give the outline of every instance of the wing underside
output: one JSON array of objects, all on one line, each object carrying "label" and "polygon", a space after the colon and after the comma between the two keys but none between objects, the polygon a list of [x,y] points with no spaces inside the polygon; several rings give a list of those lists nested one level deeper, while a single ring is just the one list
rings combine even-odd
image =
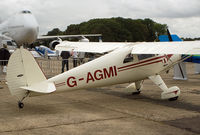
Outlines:
[{"label": "wing underside", "polygon": [[184,42],[146,42],[138,44],[133,46],[132,53],[133,54],[189,54],[187,55],[194,54],[200,54],[200,41],[186,41]]},{"label": "wing underside", "polygon": [[76,51],[80,52],[99,53],[103,53],[112,51],[117,49],[122,48],[126,46],[132,47],[132,54],[189,54],[200,54],[200,41],[195,41],[175,42],[147,42],[133,43],[119,42],[115,43],[103,42],[104,43],[98,42],[91,42],[87,43],[83,42],[65,42],[65,41],[60,44],[56,46],[56,50],[63,51],[70,51],[73,49]]},{"label": "wing underside", "polygon": [[74,49],[74,51],[80,52],[97,53],[104,53],[109,52],[114,50],[125,46],[131,44],[129,43],[123,43],[122,41],[122,43],[100,42],[69,42],[63,41],[63,42],[55,47],[55,49],[61,51],[59,52],[64,51],[72,51],[70,50]]}]

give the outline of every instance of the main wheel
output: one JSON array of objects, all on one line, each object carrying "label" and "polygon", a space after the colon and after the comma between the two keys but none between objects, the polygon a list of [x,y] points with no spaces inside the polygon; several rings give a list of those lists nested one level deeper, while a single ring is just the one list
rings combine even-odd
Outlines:
[{"label": "main wheel", "polygon": [[132,92],[132,95],[139,95],[141,91],[136,91],[138,92]]},{"label": "main wheel", "polygon": [[21,110],[24,106],[25,105],[21,102],[18,102],[18,106]]},{"label": "main wheel", "polygon": [[178,99],[178,95],[177,97],[174,97],[167,100],[171,101],[174,101]]}]

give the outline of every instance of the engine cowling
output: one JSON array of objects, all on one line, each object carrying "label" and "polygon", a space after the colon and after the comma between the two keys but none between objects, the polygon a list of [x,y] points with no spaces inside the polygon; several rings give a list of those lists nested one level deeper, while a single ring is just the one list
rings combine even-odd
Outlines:
[{"label": "engine cowling", "polygon": [[84,37],[85,38],[82,38],[78,41],[81,42],[89,42],[89,39]]},{"label": "engine cowling", "polygon": [[51,42],[50,42],[49,46],[53,51],[55,49],[56,45],[60,44],[60,41],[56,40],[55,40]]},{"label": "engine cowling", "polygon": [[56,46],[57,45],[61,43],[62,41],[59,37],[57,40],[53,40],[52,43],[51,41],[49,45],[50,49],[54,50]]}]

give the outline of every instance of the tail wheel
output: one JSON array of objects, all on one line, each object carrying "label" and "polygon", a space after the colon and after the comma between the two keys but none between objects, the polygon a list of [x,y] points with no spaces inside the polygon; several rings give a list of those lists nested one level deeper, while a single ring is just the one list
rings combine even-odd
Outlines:
[{"label": "tail wheel", "polygon": [[23,103],[19,101],[18,104],[19,109],[21,109],[25,106],[24,105]]}]

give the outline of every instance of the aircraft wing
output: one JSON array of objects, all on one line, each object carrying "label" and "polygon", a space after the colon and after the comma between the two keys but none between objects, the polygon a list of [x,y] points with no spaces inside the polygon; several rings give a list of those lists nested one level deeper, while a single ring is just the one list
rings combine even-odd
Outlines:
[{"label": "aircraft wing", "polygon": [[5,34],[0,34],[0,40],[12,40],[12,38],[5,35],[8,33],[3,33]]},{"label": "aircraft wing", "polygon": [[60,51],[71,51],[73,48],[75,51],[82,52],[99,53],[103,53],[112,51],[119,48],[127,46],[132,47],[132,54],[189,54],[200,54],[200,41],[194,41],[174,42],[149,42],[133,43],[119,42],[115,43],[107,42],[69,42],[63,41],[61,44],[57,45],[55,49]]},{"label": "aircraft wing", "polygon": [[47,39],[60,38],[78,38],[85,37],[89,37],[98,36],[96,37],[101,36],[103,35],[101,34],[83,34],[81,35],[64,35],[50,36],[40,36],[36,39],[42,40],[43,39]]},{"label": "aircraft wing", "polygon": [[133,44],[132,54],[189,54],[200,54],[200,41],[186,41],[182,42],[145,42],[134,45]]},{"label": "aircraft wing", "polygon": [[112,42],[114,43],[108,42],[71,42],[63,41],[63,42],[56,46],[55,49],[59,51],[59,52],[64,51],[72,51],[70,50],[74,49],[74,51],[81,52],[98,53],[103,53],[112,51],[118,48],[123,47],[130,44],[130,43],[121,42],[120,44],[120,42],[116,43]]}]

